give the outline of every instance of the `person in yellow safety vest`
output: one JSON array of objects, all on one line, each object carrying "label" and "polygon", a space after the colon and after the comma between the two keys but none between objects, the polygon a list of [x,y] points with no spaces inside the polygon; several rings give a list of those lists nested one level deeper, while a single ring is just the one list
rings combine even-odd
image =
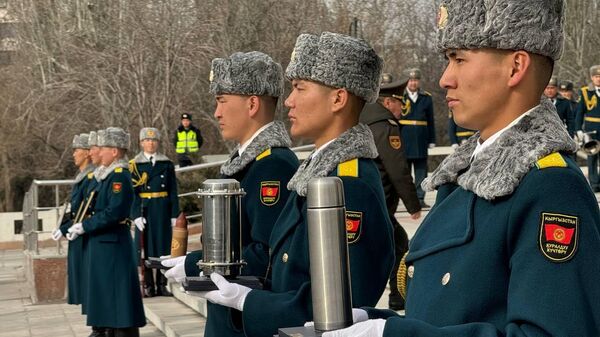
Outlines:
[{"label": "person in yellow safety vest", "polygon": [[182,167],[193,165],[192,159],[198,152],[203,143],[203,139],[199,129],[192,125],[192,116],[188,113],[183,113],[181,116],[181,123],[178,127],[174,139],[174,143],[176,150],[179,166]]}]

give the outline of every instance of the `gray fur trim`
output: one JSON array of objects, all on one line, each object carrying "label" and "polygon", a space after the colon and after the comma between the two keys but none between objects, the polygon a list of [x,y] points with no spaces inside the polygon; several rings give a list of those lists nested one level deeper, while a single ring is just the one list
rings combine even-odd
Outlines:
[{"label": "gray fur trim", "polygon": [[96,169],[96,167],[92,164],[90,164],[86,166],[83,171],[78,172],[78,173],[75,178],[75,182],[76,184],[82,181],[87,175],[88,174]]},{"label": "gray fur trim", "polygon": [[335,88],[343,88],[370,104],[378,98],[380,79],[383,66],[383,61],[368,43],[363,40],[336,33],[323,32],[315,44],[315,38],[305,34],[300,35],[297,39],[291,61],[286,70],[286,77],[291,80],[296,79],[301,79],[313,81]]},{"label": "gray fur trim", "polygon": [[[454,183],[484,199],[489,200],[512,194],[522,179],[535,165],[538,160],[554,152],[564,152],[571,153],[576,150],[576,144],[569,136],[557,114],[556,109],[550,100],[544,98],[538,106],[514,126],[504,132],[494,143],[477,155],[469,167],[470,158],[477,145],[479,133],[472,137],[464,144],[457,148],[456,152],[446,158],[429,178],[425,179],[422,184],[424,190],[431,191],[446,183]],[[458,172],[467,168],[469,169],[458,177]]]},{"label": "gray fur trim", "polygon": [[94,172],[94,176],[96,180],[96,181],[100,182],[101,181],[100,178],[102,175],[105,169],[105,167],[101,165],[97,167],[96,167],[93,172]]},{"label": "gray fur trim", "polygon": [[[145,157],[144,152],[142,151],[137,154],[134,158],[135,163],[138,164],[145,163],[149,162],[149,159]],[[155,153],[153,156],[155,157],[155,161],[171,161],[167,156],[161,153]]]},{"label": "gray fur trim", "polygon": [[[472,49],[491,48],[507,50],[524,50],[531,53],[543,55],[558,61],[562,53],[563,47],[563,31],[564,13],[566,6],[563,0],[443,0],[438,17],[438,34],[437,47],[441,52],[451,49]],[[445,14],[447,10],[447,20]]]},{"label": "gray fur trim", "polygon": [[281,65],[273,60],[269,55],[256,51],[246,53],[238,52],[233,54],[227,58],[217,58],[212,60],[209,92],[214,95],[226,94],[243,95],[252,95],[277,97],[281,96],[283,92],[283,73]]},{"label": "gray fur trim", "polygon": [[102,181],[108,177],[116,168],[123,168],[128,170],[129,167],[127,158],[122,158],[117,160],[116,160],[110,165],[102,170],[97,178],[98,181]]},{"label": "gray fur trim", "polygon": [[[230,159],[221,166],[221,174],[231,176],[242,170],[259,155],[266,150],[275,147],[291,147],[291,141],[283,123],[279,121],[275,121],[256,136],[241,155],[232,160]],[[234,150],[238,151],[239,146]]]},{"label": "gray fur trim", "polygon": [[371,130],[365,124],[358,124],[342,134],[331,143],[323,149],[312,159],[304,161],[289,182],[287,186],[289,190],[295,191],[302,196],[306,196],[308,183],[310,179],[318,177],[325,177],[341,163],[356,158],[376,158],[378,154]]}]

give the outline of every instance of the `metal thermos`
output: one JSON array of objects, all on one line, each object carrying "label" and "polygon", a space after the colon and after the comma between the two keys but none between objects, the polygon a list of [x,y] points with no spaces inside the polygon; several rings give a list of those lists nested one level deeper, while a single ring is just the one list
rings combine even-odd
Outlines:
[{"label": "metal thermos", "polygon": [[310,179],[307,195],[307,212],[311,281],[314,328],[318,331],[327,331],[340,329],[353,325],[350,271],[346,229],[345,204],[342,180],[336,176]]},{"label": "metal thermos", "polygon": [[207,277],[214,271],[224,276],[232,278],[240,275],[240,268],[244,263],[241,259],[242,246],[241,237],[241,198],[245,193],[240,187],[240,183],[234,179],[209,179],[204,181],[202,188],[196,193],[203,197],[202,234],[203,243],[202,247],[203,253],[203,259],[197,263]]}]

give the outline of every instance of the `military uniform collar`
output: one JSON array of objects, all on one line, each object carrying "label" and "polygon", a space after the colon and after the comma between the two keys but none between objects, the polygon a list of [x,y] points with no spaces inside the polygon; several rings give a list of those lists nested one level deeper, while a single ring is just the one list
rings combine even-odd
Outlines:
[{"label": "military uniform collar", "polygon": [[[140,151],[134,158],[134,160],[136,164],[149,163],[149,158],[147,158],[143,151]],[[157,152],[153,155],[155,159],[155,162],[162,161],[170,161],[170,159],[163,154]]]},{"label": "military uniform collar", "polygon": [[104,169],[102,171],[99,177],[99,181],[103,181],[105,179],[117,168],[123,168],[128,169],[128,162],[126,158],[122,158],[116,160],[110,165]]},{"label": "military uniform collar", "polygon": [[521,180],[535,164],[538,160],[554,152],[562,152],[573,153],[576,148],[574,141],[569,136],[557,114],[555,106],[547,99],[542,99],[542,103],[531,111],[514,125],[499,136],[497,140],[484,151],[479,154],[471,161],[471,157],[477,145],[478,137],[472,137],[464,144],[458,147],[456,151],[445,159],[429,178],[425,179],[421,187],[430,192],[442,185],[450,183],[456,184],[484,199],[491,200],[512,194],[519,184]]},{"label": "military uniform collar", "polygon": [[326,146],[322,147],[320,151],[314,156],[310,155],[311,161],[307,160],[302,163],[288,184],[288,189],[296,192],[301,196],[306,196],[308,181],[313,178],[326,176],[341,163],[356,158],[376,158],[378,154],[372,134],[369,128],[363,124],[358,124],[345,132]]},{"label": "military uniform collar", "polygon": [[95,166],[92,164],[88,164],[84,169],[77,174],[75,178],[75,182],[76,184],[80,182],[91,172],[95,170]]},{"label": "military uniform collar", "polygon": [[237,151],[238,151],[238,155],[242,155],[243,153],[256,137],[263,131],[267,128],[271,126],[274,122],[271,122],[267,124],[258,129],[247,141],[240,145]]}]

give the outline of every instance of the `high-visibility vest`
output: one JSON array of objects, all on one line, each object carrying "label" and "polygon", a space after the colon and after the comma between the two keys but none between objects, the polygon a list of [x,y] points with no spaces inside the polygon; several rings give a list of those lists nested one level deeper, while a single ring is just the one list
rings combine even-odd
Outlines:
[{"label": "high-visibility vest", "polygon": [[176,153],[180,153],[182,154],[187,152],[190,153],[198,152],[199,149],[198,144],[196,132],[192,130],[185,130],[177,133],[177,138],[178,136],[176,147]]}]

